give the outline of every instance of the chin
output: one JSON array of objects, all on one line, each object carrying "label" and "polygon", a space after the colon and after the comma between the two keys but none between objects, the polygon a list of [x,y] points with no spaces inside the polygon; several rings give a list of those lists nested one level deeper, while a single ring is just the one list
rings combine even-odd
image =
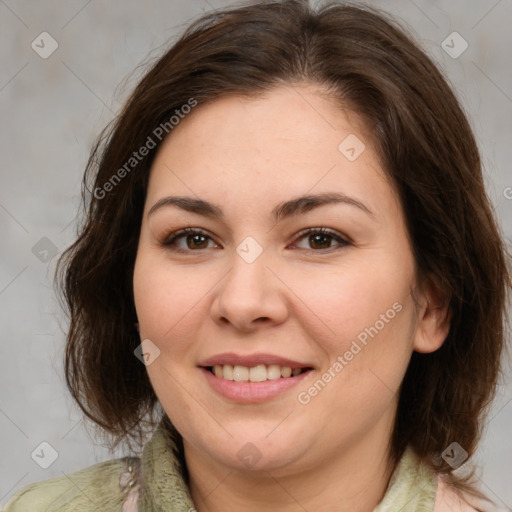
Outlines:
[{"label": "chin", "polygon": [[204,439],[204,429],[201,433],[188,435],[186,431],[184,438],[193,440],[191,443],[202,456],[207,455],[217,464],[221,464],[235,471],[279,471],[299,462],[306,454],[308,444],[304,437],[304,429],[299,429],[302,433],[298,432],[297,436],[291,435],[290,429],[285,429],[281,432],[271,432],[276,428],[277,422],[270,429],[266,421],[264,425],[256,425],[252,424],[245,429],[240,423],[235,429],[226,424],[226,429],[230,434],[223,430],[219,434],[219,429],[215,428],[216,435]]}]

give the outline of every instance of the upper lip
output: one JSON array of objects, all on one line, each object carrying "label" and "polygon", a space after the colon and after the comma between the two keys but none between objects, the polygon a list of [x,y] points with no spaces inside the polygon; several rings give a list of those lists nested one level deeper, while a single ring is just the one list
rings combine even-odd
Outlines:
[{"label": "upper lip", "polygon": [[209,367],[217,365],[237,365],[249,367],[253,367],[261,364],[268,365],[278,365],[282,367],[289,367],[293,369],[312,368],[312,365],[296,361],[276,355],[263,353],[259,353],[248,355],[241,355],[233,353],[223,353],[211,357],[200,362],[198,366],[205,367]]}]

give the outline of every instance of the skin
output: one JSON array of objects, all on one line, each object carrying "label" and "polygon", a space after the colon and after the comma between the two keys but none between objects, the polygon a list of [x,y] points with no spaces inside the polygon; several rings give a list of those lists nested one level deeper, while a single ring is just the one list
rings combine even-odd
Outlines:
[{"label": "skin", "polygon": [[[161,353],[146,369],[162,406],[183,437],[192,497],[197,511],[260,510],[370,511],[381,501],[394,468],[389,461],[389,443],[397,406],[397,393],[413,351],[432,352],[440,348],[450,328],[440,292],[431,279],[419,288],[401,206],[371,146],[371,139],[356,113],[340,110],[315,84],[281,85],[256,98],[224,97],[196,107],[173,131],[162,145],[152,166],[134,274],[134,290],[141,340],[150,339]],[[197,364],[208,357],[227,351],[240,354],[269,353],[308,363],[315,369],[296,386],[266,403],[238,405],[212,391]],[[374,324],[397,302],[402,308],[307,405],[298,402],[298,393],[307,390],[348,350],[358,334]],[[365,204],[373,215],[346,204],[325,205],[275,223],[269,212],[278,204],[302,194],[341,192]],[[147,213],[158,200],[170,194],[204,199],[222,207],[225,219],[215,219],[169,206]],[[209,238],[199,240],[199,249],[185,236],[175,243],[183,252],[162,244],[170,233],[188,227],[203,229]],[[357,159],[351,162],[337,148],[349,134],[355,134],[367,147]],[[264,251],[249,264],[235,250],[247,236],[252,236]],[[296,235],[305,228],[328,227],[350,242],[347,246],[328,236],[316,242],[308,235]],[[247,442],[252,442],[261,458],[249,468],[237,455]]]}]

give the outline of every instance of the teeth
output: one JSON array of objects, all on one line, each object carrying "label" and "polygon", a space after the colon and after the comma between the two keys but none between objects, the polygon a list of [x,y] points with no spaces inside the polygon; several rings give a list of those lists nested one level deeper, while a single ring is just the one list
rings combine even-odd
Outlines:
[{"label": "teeth", "polygon": [[267,369],[265,365],[257,365],[259,366],[252,367],[250,368],[249,373],[249,381],[252,382],[262,382],[266,380],[267,380]]},{"label": "teeth", "polygon": [[267,380],[275,380],[281,378],[287,378],[292,376],[296,376],[302,373],[306,369],[297,368],[292,370],[292,367],[282,367],[274,364],[266,366],[266,365],[261,364],[250,368],[245,366],[237,365],[215,365],[212,369],[212,371],[216,377],[239,382],[263,382]]},{"label": "teeth", "polygon": [[[223,376],[221,373],[220,377],[225,379],[228,380],[234,380],[234,369],[232,365],[224,365],[223,370]],[[222,370],[221,366],[218,367]]]},{"label": "teeth", "polygon": [[281,378],[281,369],[279,365],[269,365],[267,368],[267,378],[270,380],[275,380]]},{"label": "teeth", "polygon": [[292,369],[289,367],[282,367],[281,370],[281,375],[283,378],[287,378],[291,376],[292,374]]},{"label": "teeth", "polygon": [[233,380],[238,382],[243,381],[248,381],[249,379],[249,369],[250,368],[242,366],[236,365],[234,367],[234,373],[233,371],[234,378]]}]

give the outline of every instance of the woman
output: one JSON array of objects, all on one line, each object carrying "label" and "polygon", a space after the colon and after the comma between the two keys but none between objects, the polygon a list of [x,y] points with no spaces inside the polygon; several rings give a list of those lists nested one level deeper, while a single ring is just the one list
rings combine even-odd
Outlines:
[{"label": "woman", "polygon": [[505,310],[509,287],[508,256],[484,188],[479,154],[470,126],[450,88],[432,62],[391,19],[371,9],[332,4],[315,11],[302,1],[253,3],[203,16],[146,73],[120,115],[93,150],[84,178],[85,221],[80,236],[59,261],[58,276],[71,316],[65,364],[68,387],[86,414],[115,440],[143,441],[145,426],[159,425],[139,457],[111,460],[63,477],[28,486],[13,497],[4,510],[213,511],[223,510],[466,511],[493,509],[473,483],[468,460],[476,450],[485,409],[494,394],[505,336]]}]

